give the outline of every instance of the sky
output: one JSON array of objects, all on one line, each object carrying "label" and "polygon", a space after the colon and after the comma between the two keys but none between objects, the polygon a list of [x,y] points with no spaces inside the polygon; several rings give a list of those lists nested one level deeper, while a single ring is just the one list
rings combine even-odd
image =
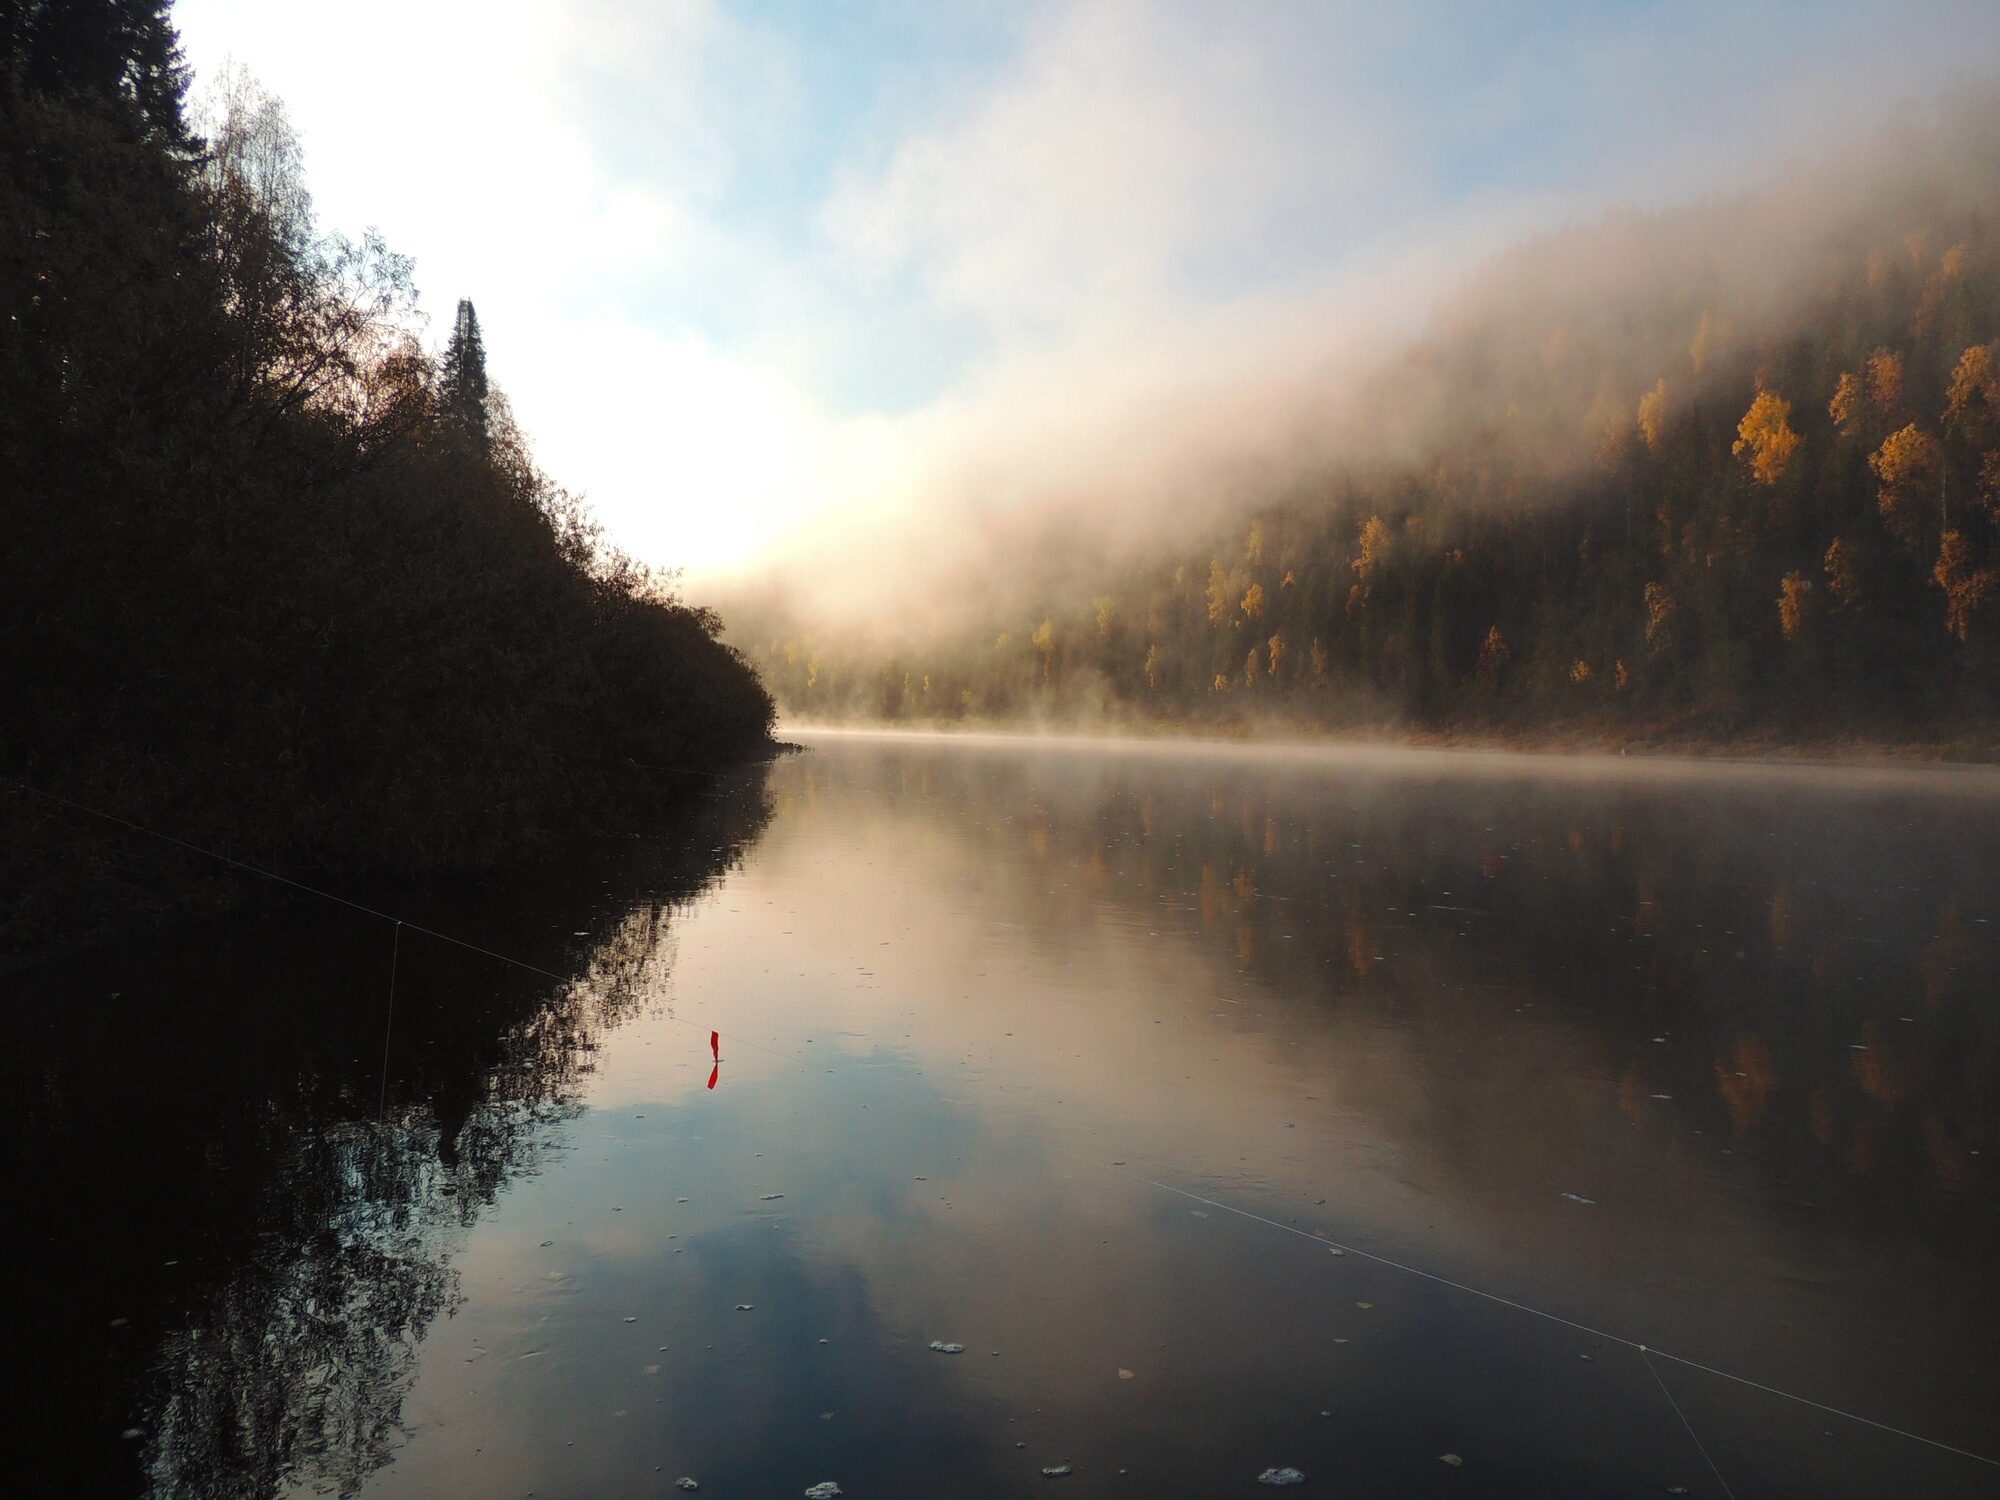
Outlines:
[{"label": "sky", "polygon": [[1660,207],[1762,180],[1798,153],[1943,86],[2000,71],[2000,5],[1955,0],[1505,4],[1080,0],[562,0],[181,0],[173,12],[199,83],[233,59],[286,102],[323,226],[353,235],[373,226],[414,262],[434,345],[448,333],[457,297],[476,301],[491,368],[546,469],[590,500],[612,539],[648,563],[684,569],[690,590],[837,544],[842,536],[947,502],[1006,508],[1085,481],[1113,445],[1129,453],[1203,392],[1250,389],[1323,361],[1345,341],[1394,339],[1486,254],[1613,206]]}]

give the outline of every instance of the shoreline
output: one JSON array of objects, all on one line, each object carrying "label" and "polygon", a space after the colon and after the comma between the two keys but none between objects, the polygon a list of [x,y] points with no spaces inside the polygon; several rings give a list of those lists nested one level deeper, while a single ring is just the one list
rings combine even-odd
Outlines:
[{"label": "shoreline", "polygon": [[933,738],[1000,746],[1094,746],[1143,750],[1237,751],[1275,757],[1348,755],[1376,760],[1420,754],[1427,760],[1456,757],[1538,762],[1546,766],[1596,770],[1671,769],[1933,773],[1975,781],[2000,780],[2000,744],[1954,740],[1887,741],[1854,736],[1788,741],[1775,736],[1713,737],[1562,732],[1543,735],[1488,733],[1465,730],[1399,731],[1380,729],[1262,732],[1216,726],[1025,724],[1002,721],[903,723],[781,721],[775,733],[788,738]]}]

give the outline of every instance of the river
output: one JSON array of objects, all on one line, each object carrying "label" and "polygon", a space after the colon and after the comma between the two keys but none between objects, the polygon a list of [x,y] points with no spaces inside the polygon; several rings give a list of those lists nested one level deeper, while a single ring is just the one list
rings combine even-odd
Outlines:
[{"label": "river", "polygon": [[309,899],[17,973],[3,1112],[24,1308],[15,1343],[29,1492],[182,1495],[559,1496],[794,1495],[831,1480],[848,1496],[1013,1495],[1054,1480],[1064,1495],[1251,1494],[1266,1469],[1302,1470],[1307,1495],[1974,1495],[2000,1491],[2000,1248],[2000,778],[1976,770],[1854,771],[1467,754],[820,734],[780,762],[697,785],[684,820],[451,888],[340,890],[393,921]]}]

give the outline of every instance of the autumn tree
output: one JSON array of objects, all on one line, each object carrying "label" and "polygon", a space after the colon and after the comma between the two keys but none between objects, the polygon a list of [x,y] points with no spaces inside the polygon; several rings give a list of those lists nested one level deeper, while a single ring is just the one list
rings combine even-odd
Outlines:
[{"label": "autumn tree", "polygon": [[1656,652],[1665,650],[1672,645],[1673,624],[1677,611],[1677,603],[1672,593],[1665,584],[1655,581],[1644,585],[1643,596],[1646,611],[1645,638],[1649,648]]},{"label": "autumn tree", "polygon": [[1940,450],[1935,439],[1912,422],[1890,434],[1870,458],[1870,467],[1879,479],[1878,506],[1890,529],[1905,542],[1915,542],[1920,534],[1927,506],[1935,495],[1942,509]]},{"label": "autumn tree", "polygon": [[1851,434],[1857,427],[1863,412],[1864,395],[1860,377],[1852,372],[1843,372],[1838,378],[1834,392],[1828,404],[1828,412],[1837,429],[1844,434]]},{"label": "autumn tree", "polygon": [[1786,574],[1781,581],[1780,593],[1777,601],[1782,635],[1788,641],[1797,640],[1803,628],[1806,609],[1813,585],[1801,572],[1794,570]]},{"label": "autumn tree", "polygon": [[1771,390],[1759,391],[1738,426],[1738,435],[1731,452],[1745,461],[1756,481],[1767,486],[1775,485],[1784,473],[1801,440],[1789,423],[1791,404]]},{"label": "autumn tree", "polygon": [[1055,630],[1051,619],[1045,618],[1031,634],[1030,643],[1042,657],[1042,679],[1045,684],[1052,681],[1053,671],[1053,658],[1056,642]]},{"label": "autumn tree", "polygon": [[1866,361],[1866,376],[1869,399],[1877,414],[1884,419],[1893,416],[1901,406],[1904,381],[1904,361],[1902,355],[1886,348],[1877,348]]},{"label": "autumn tree", "polygon": [[1663,378],[1640,398],[1637,411],[1637,425],[1648,452],[1657,455],[1661,451],[1665,436],[1666,422],[1669,410],[1667,381]]},{"label": "autumn tree", "polygon": [[1208,618],[1212,625],[1223,625],[1230,619],[1232,604],[1232,592],[1227,571],[1219,560],[1211,560],[1205,593]]},{"label": "autumn tree", "polygon": [[1933,580],[1946,595],[1948,631],[1962,642],[1967,640],[1972,622],[2000,586],[2000,569],[1975,566],[1971,543],[1962,531],[1951,530],[1944,533],[1932,575]]},{"label": "autumn tree", "polygon": [[1994,345],[1983,344],[1967,347],[1959,357],[1948,386],[1945,413],[1946,425],[1975,447],[1982,447],[1995,436],[1996,416],[2000,416],[2000,371],[1995,371]]}]

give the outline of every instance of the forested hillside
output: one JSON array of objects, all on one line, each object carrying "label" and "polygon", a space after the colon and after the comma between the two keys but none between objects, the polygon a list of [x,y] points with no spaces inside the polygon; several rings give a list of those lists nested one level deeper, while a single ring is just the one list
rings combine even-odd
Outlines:
[{"label": "forested hillside", "polygon": [[803,719],[1136,721],[1296,729],[1369,726],[1556,737],[1568,729],[1690,737],[1860,737],[1991,750],[2000,683],[2000,113],[1988,91],[1955,99],[1883,140],[1866,163],[1829,163],[1811,191],[1787,183],[1650,217],[1622,214],[1527,245],[1496,262],[1438,311],[1424,337],[1348,399],[1333,457],[1249,511],[1220,512],[1209,535],[1133,563],[1056,566],[1060,587],[1016,589],[1007,607],[942,628],[831,630],[775,609],[741,638],[788,712]]},{"label": "forested hillside", "polygon": [[464,302],[442,363],[426,353],[409,265],[372,236],[355,244],[316,225],[296,143],[280,105],[239,74],[194,108],[165,4],[30,3],[0,16],[0,658],[0,947],[33,942],[123,911],[175,911],[204,895],[227,900],[199,861],[163,868],[145,842],[52,802],[57,796],[242,857],[299,866],[410,870],[491,859],[551,834],[593,826],[607,808],[655,793],[678,770],[713,766],[766,747],[772,704],[750,668],[717,638],[718,621],[603,543],[583,506],[538,469],[490,376],[475,312]]}]

